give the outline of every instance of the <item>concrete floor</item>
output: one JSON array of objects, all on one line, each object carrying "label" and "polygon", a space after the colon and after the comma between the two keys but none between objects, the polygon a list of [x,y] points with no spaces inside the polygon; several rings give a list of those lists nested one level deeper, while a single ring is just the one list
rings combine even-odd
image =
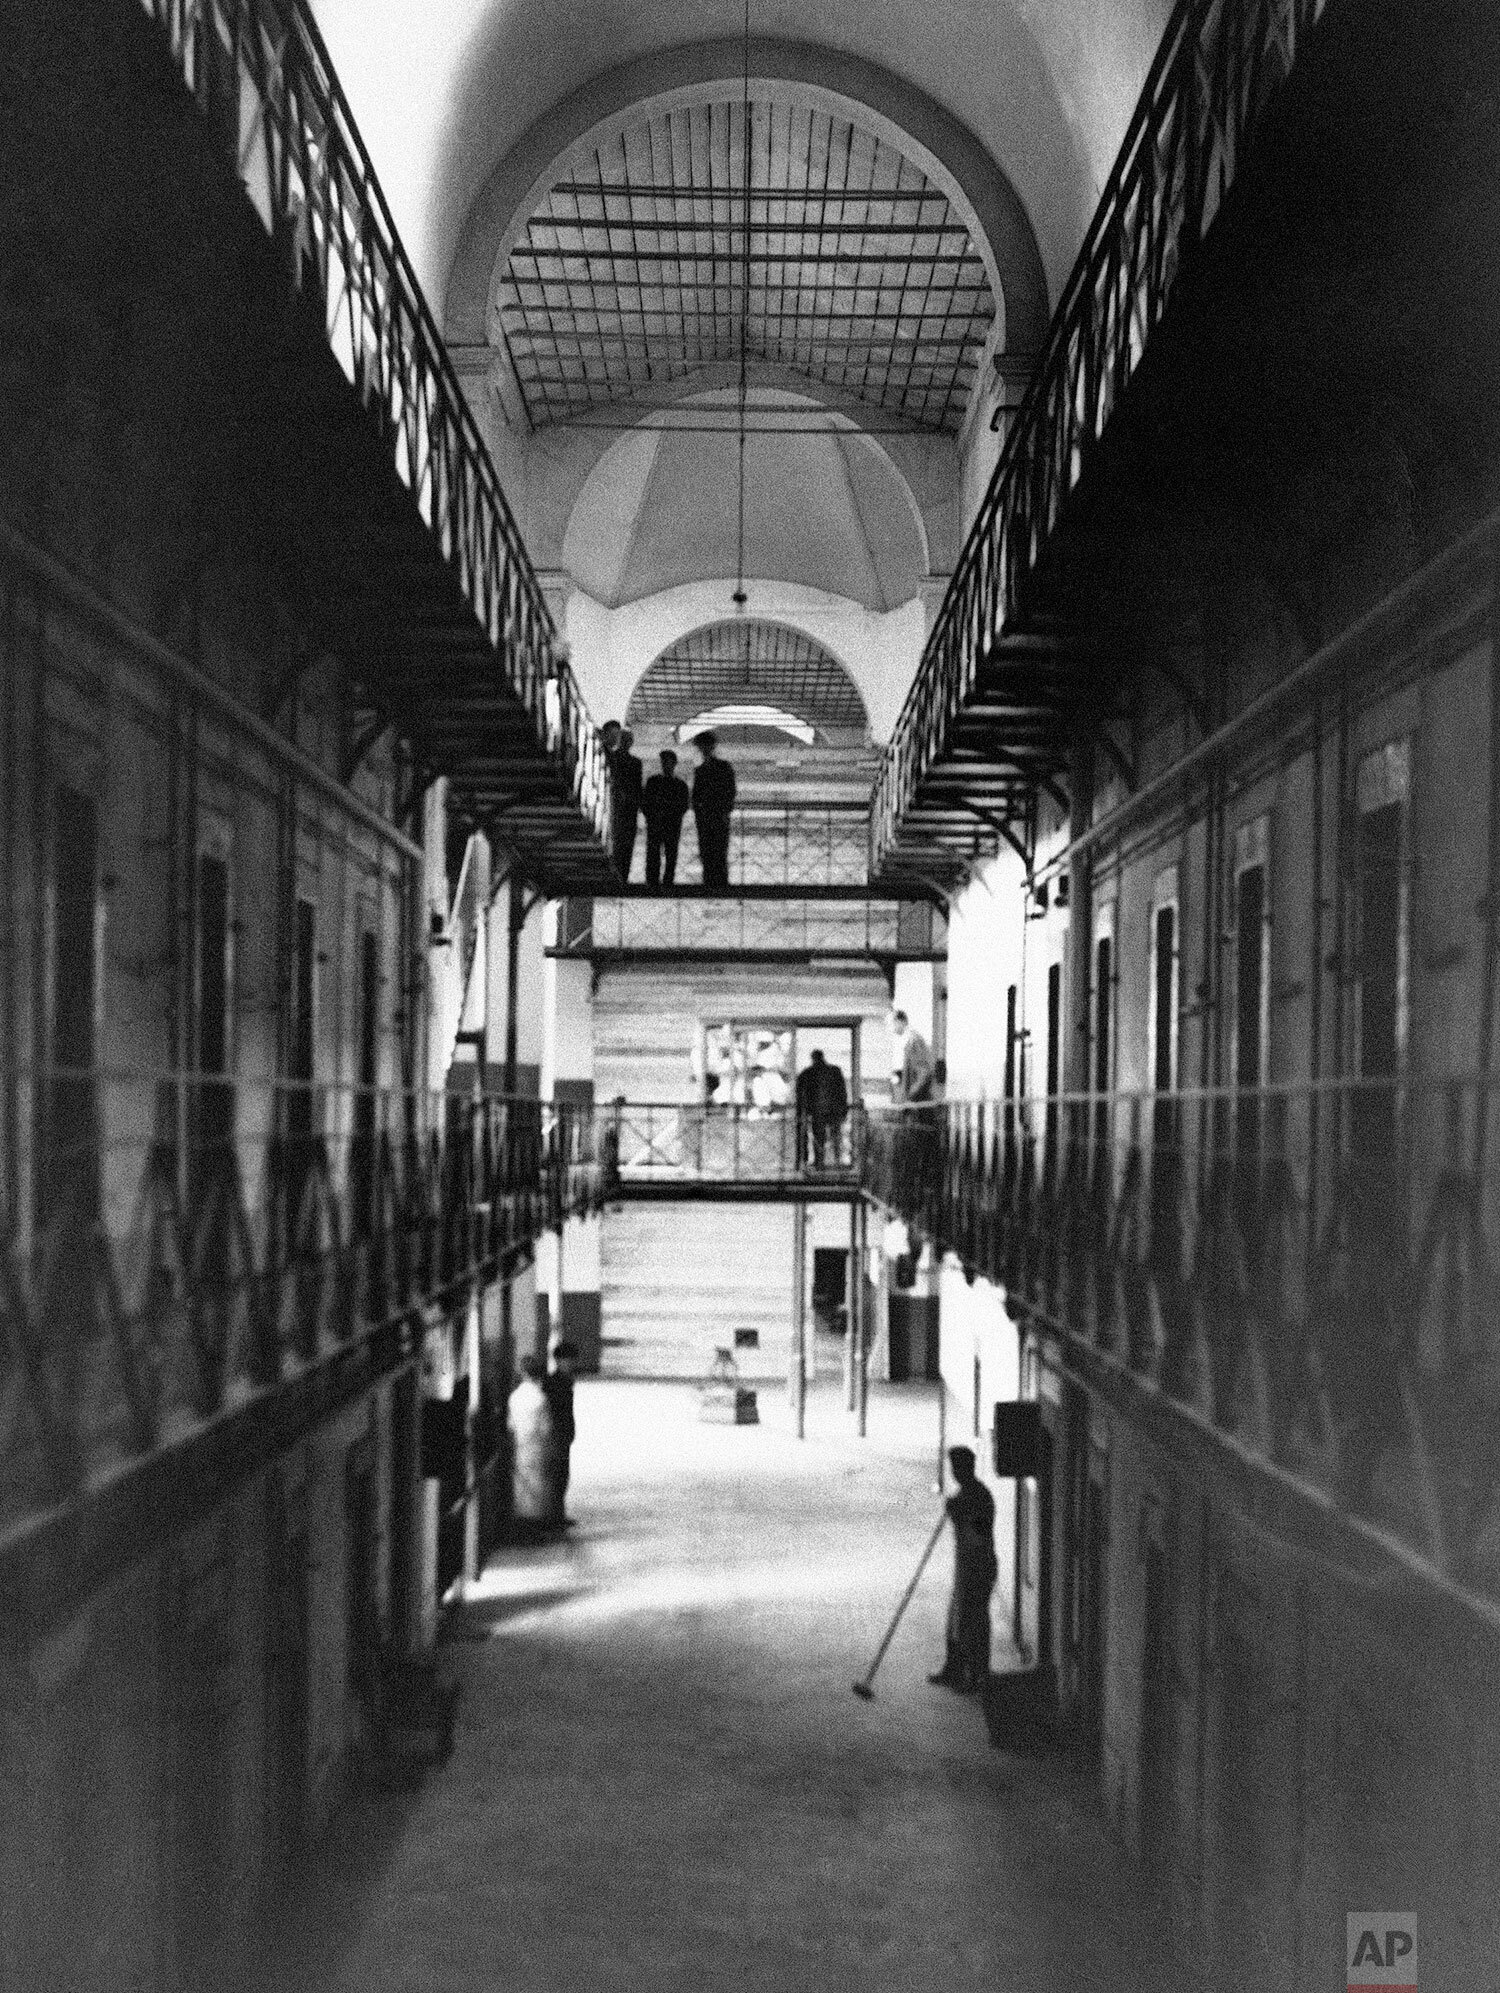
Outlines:
[{"label": "concrete floor", "polygon": [[948,1551],[941,1545],[866,1705],[851,1696],[934,1519],[935,1404],[928,1393],[880,1395],[867,1444],[853,1441],[832,1389],[819,1390],[805,1443],[791,1437],[780,1392],[763,1402],[766,1424],[737,1430],[698,1423],[693,1392],[659,1384],[582,1385],[572,1507],[581,1525],[566,1545],[502,1555],[454,1621],[448,1655],[465,1680],[457,1753],[413,1793],[361,1796],[326,1840],[261,1983],[272,1988],[441,1993],[504,1987],[510,1993],[649,1993],[673,1987],[924,1993],[927,1988],[1129,1993],[1164,1987],[1129,1872],[1098,1824],[1090,1786],[1070,1767],[992,1750],[977,1706],[925,1683],[941,1652]]}]

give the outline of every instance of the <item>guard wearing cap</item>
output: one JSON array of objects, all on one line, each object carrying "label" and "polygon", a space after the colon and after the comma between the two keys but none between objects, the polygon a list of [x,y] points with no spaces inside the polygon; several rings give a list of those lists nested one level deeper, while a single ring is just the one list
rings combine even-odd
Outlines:
[{"label": "guard wearing cap", "polygon": [[736,797],[736,782],[731,764],[717,757],[717,737],[710,730],[698,735],[695,744],[701,757],[691,790],[704,887],[726,891],[729,885],[728,866],[731,815]]}]

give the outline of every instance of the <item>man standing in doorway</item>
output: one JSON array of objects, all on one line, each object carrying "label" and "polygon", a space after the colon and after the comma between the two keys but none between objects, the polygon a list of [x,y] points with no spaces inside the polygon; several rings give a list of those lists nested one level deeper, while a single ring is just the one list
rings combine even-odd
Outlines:
[{"label": "man standing in doorway", "polygon": [[693,783],[692,804],[699,846],[703,885],[710,890],[728,889],[728,852],[731,815],[736,795],[736,783],[732,765],[717,758],[717,736],[710,730],[699,735],[695,743],[701,758]]},{"label": "man standing in doorway", "polygon": [[990,1602],[998,1571],[994,1542],[995,1503],[989,1491],[977,1478],[975,1453],[967,1447],[953,1447],[947,1454],[958,1490],[945,1504],[954,1535],[954,1576],[946,1630],[946,1653],[943,1667],[928,1680],[966,1694],[984,1689],[990,1672]]},{"label": "man standing in doorway", "polygon": [[935,1068],[931,1050],[922,1034],[911,1027],[906,1012],[896,1009],[892,1018],[894,1096],[899,1103],[910,1104],[927,1101],[933,1098]]},{"label": "man standing in doorway", "polygon": [[847,1088],[842,1071],[836,1066],[829,1065],[821,1049],[813,1049],[809,1065],[798,1076],[796,1084],[800,1161],[821,1169],[840,1161],[841,1130],[848,1108]]},{"label": "man standing in doorway", "polygon": [[673,886],[682,822],[691,803],[687,784],[676,775],[677,757],[671,749],[664,749],[660,755],[661,771],[645,783],[641,805],[646,827],[646,879],[649,887]]}]

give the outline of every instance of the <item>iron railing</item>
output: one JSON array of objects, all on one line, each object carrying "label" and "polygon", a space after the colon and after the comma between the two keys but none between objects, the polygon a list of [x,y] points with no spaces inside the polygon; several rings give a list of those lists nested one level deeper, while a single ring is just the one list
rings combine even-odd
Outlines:
[{"label": "iron railing", "polygon": [[329,348],[388,450],[393,466],[499,659],[506,685],[530,719],[538,742],[561,763],[575,804],[606,843],[609,773],[570,666],[558,651],[550,613],[473,414],[410,264],[319,31],[302,0],[140,0],[265,228],[284,255],[289,288],[316,300]]},{"label": "iron railing", "polygon": [[1500,1236],[1500,1176],[1492,1164],[1500,1094],[1486,1082],[1339,1083],[1299,1088],[937,1105],[872,1112],[865,1140],[864,1183],[873,1196],[1004,1290],[1012,1311],[1036,1317],[1096,1359],[1134,1374],[1249,1449],[1403,1535],[1424,1557],[1455,1577],[1473,1577],[1500,1500],[1500,1335],[1493,1245]]},{"label": "iron railing", "polygon": [[927,771],[944,755],[953,726],[994,646],[1024,612],[1023,592],[1114,410],[1138,368],[1192,247],[1204,239],[1243,162],[1265,113],[1329,0],[1179,0],[1108,182],[1052,322],[1029,389],[961,554],[876,781],[871,813],[871,872],[879,873]]},{"label": "iron railing", "polygon": [[868,815],[863,802],[856,808],[742,805],[732,819],[729,864],[732,880],[741,885],[864,885],[868,875]]},{"label": "iron railing", "polygon": [[867,900],[699,900],[665,895],[659,899],[593,900],[589,925],[567,928],[559,952],[584,955],[605,953],[695,955],[801,954],[862,959],[942,959],[945,954],[945,931],[941,915],[927,903]]},{"label": "iron railing", "polygon": [[863,1148],[864,1114],[857,1106],[819,1132],[791,1107],[730,1103],[644,1103],[619,1101],[599,1108],[602,1150],[608,1162],[611,1190],[628,1193],[632,1186],[758,1185],[775,1188],[816,1180],[857,1179]]},{"label": "iron railing", "polygon": [[379,1328],[415,1322],[424,1308],[461,1294],[566,1216],[598,1209],[607,1186],[590,1110],[524,1099],[127,1072],[10,1070],[4,1074],[11,1128],[22,1136],[0,1162],[0,1528],[296,1378]]}]

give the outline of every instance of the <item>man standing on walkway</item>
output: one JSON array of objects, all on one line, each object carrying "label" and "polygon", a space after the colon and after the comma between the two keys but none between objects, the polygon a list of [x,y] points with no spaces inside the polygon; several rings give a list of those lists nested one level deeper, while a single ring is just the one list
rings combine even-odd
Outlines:
[{"label": "man standing on walkway", "polygon": [[814,1049],[810,1056],[810,1063],[797,1078],[796,1091],[799,1137],[799,1159],[819,1169],[827,1167],[830,1160],[836,1165],[840,1159],[840,1136],[848,1105],[847,1087],[841,1069],[828,1064],[822,1050]]},{"label": "man standing on walkway", "polygon": [[628,881],[641,798],[643,772],[640,760],[628,751],[634,737],[613,719],[600,728],[600,737],[611,779],[610,853],[613,863],[623,879]]},{"label": "man standing on walkway", "polygon": [[661,771],[645,783],[641,805],[646,827],[646,879],[649,887],[673,886],[682,823],[690,804],[690,793],[686,783],[676,775],[677,757],[671,749],[664,749],[660,755]]},{"label": "man standing on walkway", "polygon": [[717,758],[717,736],[710,730],[699,735],[695,743],[701,758],[692,787],[692,803],[699,847],[703,884],[708,889],[728,890],[728,851],[731,815],[736,795],[736,783],[732,765]]},{"label": "man standing on walkway", "polygon": [[946,1654],[943,1667],[928,1680],[963,1693],[984,1689],[990,1674],[990,1602],[998,1571],[994,1542],[995,1503],[989,1491],[977,1478],[975,1453],[967,1447],[953,1447],[947,1455],[958,1489],[945,1505],[954,1533],[954,1577],[946,1629]]},{"label": "man standing on walkway", "polygon": [[911,1027],[906,1012],[898,1009],[893,1013],[892,1030],[894,1045],[893,1074],[895,1099],[902,1104],[920,1103],[933,1098],[935,1068],[931,1049],[922,1034]]},{"label": "man standing on walkway", "polygon": [[552,1367],[543,1382],[543,1388],[551,1415],[553,1435],[552,1471],[553,1489],[552,1521],[564,1527],[571,1527],[571,1520],[566,1513],[566,1496],[569,1483],[571,1446],[575,1437],[574,1384],[577,1349],[571,1341],[564,1339],[557,1343],[552,1354]]},{"label": "man standing on walkway", "polygon": [[612,758],[613,784],[613,800],[611,834],[612,859],[622,879],[629,879],[643,790],[644,772],[641,760],[632,753],[633,734],[628,728],[619,732],[617,748]]}]

